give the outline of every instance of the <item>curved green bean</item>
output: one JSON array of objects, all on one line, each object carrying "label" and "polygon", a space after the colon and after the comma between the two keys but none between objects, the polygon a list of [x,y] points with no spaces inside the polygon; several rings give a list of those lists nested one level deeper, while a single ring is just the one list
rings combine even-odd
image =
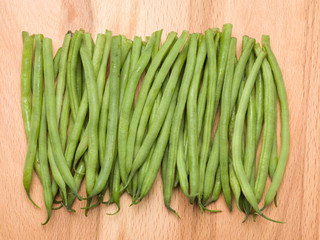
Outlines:
[{"label": "curved green bean", "polygon": [[[129,127],[129,118],[130,118],[132,102],[133,102],[134,92],[132,93],[128,92],[128,101],[129,104],[126,104],[122,106],[124,109],[120,111],[125,113],[121,113],[122,117],[121,129],[119,132],[119,143],[121,137],[123,145],[122,149],[126,149],[125,161],[126,165],[126,170],[128,174],[132,167],[135,139],[136,133],[143,108],[156,72],[169,50],[174,41],[177,34],[174,32],[170,32],[168,35],[166,40],[155,57],[152,61],[144,78],[144,80],[138,96],[138,98],[131,120]],[[127,96],[123,98],[125,99],[127,98]]]},{"label": "curved green bean", "polygon": [[[138,153],[140,151],[140,147],[143,141],[148,120],[155,100],[166,76],[177,57],[188,36],[188,32],[184,31],[173,46],[171,50],[169,51],[168,55],[165,59],[157,75],[149,92],[144,105],[143,110],[139,118],[134,122],[134,115],[130,125],[128,141],[127,148],[127,158],[129,158],[129,161],[135,157],[134,152]],[[139,122],[138,128],[136,128],[134,123]],[[182,57],[183,49],[182,52],[179,56],[182,61]],[[179,71],[180,74],[181,69],[185,59],[185,57]],[[179,74],[175,79],[175,83],[177,82]],[[173,93],[174,86],[171,93],[171,97]],[[183,55],[184,56],[188,55],[185,52]],[[167,101],[170,103],[171,98]],[[136,112],[137,107],[134,111]],[[165,97],[165,91],[164,94]]]},{"label": "curved green bean", "polygon": [[232,86],[234,75],[235,63],[234,58],[236,51],[236,39],[233,37],[229,44],[229,48],[227,58],[226,72],[224,82],[221,101],[221,113],[219,121],[219,158],[221,170],[221,176],[222,188],[226,202],[231,212],[232,209],[232,200],[231,193],[229,185],[229,181],[228,166],[229,159],[228,146],[228,131],[230,116],[230,103],[231,101],[230,96],[232,92]]},{"label": "curved green bean", "polygon": [[85,77],[88,95],[89,107],[88,137],[88,159],[86,165],[86,186],[87,194],[90,195],[95,183],[96,174],[98,162],[98,133],[99,107],[98,91],[97,88],[96,77],[92,62],[90,58],[89,52],[85,44],[81,44],[80,53],[85,73]]},{"label": "curved green bean", "polygon": [[33,88],[32,107],[31,122],[30,130],[28,138],[28,145],[26,158],[24,167],[23,176],[23,181],[24,187],[28,196],[28,197],[33,204],[38,207],[33,201],[30,196],[29,192],[33,173],[33,168],[35,160],[37,150],[37,146],[40,124],[41,111],[42,103],[43,81],[43,67],[42,44],[42,40],[40,35],[35,35],[35,50],[34,73],[33,77],[34,81]]},{"label": "curved green bean", "polygon": [[[257,201],[259,202],[261,198],[264,191],[268,174],[268,171],[271,154],[273,142],[274,130],[275,132],[274,125],[274,96],[275,92],[272,73],[270,65],[267,59],[265,59],[262,64],[262,70],[264,86],[264,127],[262,139],[262,145],[259,160],[256,180],[255,183],[255,193]],[[262,51],[260,47],[256,44],[255,49],[257,56]]]},{"label": "curved green bean", "polygon": [[271,66],[276,86],[280,104],[281,128],[281,144],[280,153],[276,170],[273,176],[273,178],[264,200],[264,207],[265,207],[272,202],[280,185],[285,169],[288,158],[289,152],[290,137],[289,126],[289,111],[286,91],[281,71],[277,61],[271,49],[269,36],[264,35],[262,38],[263,47],[267,53],[267,57]]},{"label": "curved green bean", "polygon": [[245,110],[247,107],[252,89],[262,62],[266,54],[262,51],[258,56],[253,67],[250,75],[247,80],[240,102],[238,111],[236,116],[234,132],[232,144],[232,148],[233,164],[235,172],[241,187],[242,192],[255,211],[261,216],[271,221],[278,222],[271,219],[262,214],[262,213],[259,209],[256,197],[247,177],[246,176],[243,165],[241,159],[241,143],[240,143],[242,136],[244,125],[245,114],[246,112]]},{"label": "curved green bean", "polygon": [[68,59],[67,64],[68,64],[67,73],[67,89],[69,92],[70,104],[71,110],[71,114],[74,121],[76,121],[79,107],[79,102],[77,97],[76,88],[75,83],[76,85],[76,73],[77,61],[82,40],[84,34],[82,30],[78,31],[76,31],[71,41],[70,50],[68,55]]},{"label": "curved green bean", "polygon": [[204,67],[204,63],[206,56],[206,43],[203,35],[199,35],[199,43],[194,72],[193,77],[190,88],[187,101],[187,120],[188,142],[188,147],[189,169],[190,193],[191,197],[190,200],[192,204],[194,200],[194,196],[199,195],[199,173],[198,152],[197,113],[197,99],[200,80],[202,70]]},{"label": "curved green bean", "polygon": [[41,118],[40,126],[39,139],[39,155],[41,175],[41,181],[43,188],[43,192],[45,205],[47,210],[47,219],[43,224],[42,222],[43,225],[47,224],[51,216],[51,215],[53,200],[51,185],[51,180],[49,167],[48,163],[47,146],[47,132],[46,111],[46,104],[45,95],[43,95],[42,107]]},{"label": "curved green bean", "polygon": [[52,40],[44,37],[43,44],[43,56],[44,68],[45,86],[46,84],[45,91],[47,100],[46,102],[48,125],[49,137],[52,144],[54,157],[56,162],[57,162],[57,166],[61,175],[66,183],[77,197],[77,198],[81,199],[77,192],[76,186],[71,173],[67,166],[65,158],[62,149],[61,142],[59,137],[57,119],[55,111],[50,111],[50,109],[56,109],[55,105],[54,82],[53,64],[52,49]]},{"label": "curved green bean", "polygon": [[199,200],[201,201],[203,194],[204,180],[205,174],[205,170],[207,163],[211,141],[213,126],[212,124],[213,120],[214,109],[216,92],[217,78],[217,74],[216,53],[214,43],[214,36],[212,30],[207,30],[205,33],[205,38],[207,54],[208,71],[208,75],[207,102],[204,121],[203,135],[199,157],[199,168],[200,172],[199,174],[200,178],[199,183]]},{"label": "curved green bean", "polygon": [[91,193],[88,197],[89,198],[101,192],[105,186],[108,180],[111,170],[113,164],[115,159],[116,149],[116,143],[118,127],[119,99],[119,83],[120,67],[121,49],[120,51],[121,40],[120,36],[114,36],[112,39],[111,53],[110,66],[110,102],[109,111],[114,114],[108,116],[108,122],[106,142],[105,150],[109,154],[105,154],[99,175],[98,176],[94,187]]},{"label": "curved green bean", "polygon": [[[153,46],[155,41],[155,36],[153,34],[141,56],[136,64],[128,82],[124,95],[120,113],[119,121],[118,144],[119,161],[120,173],[122,182],[127,182],[126,160],[126,155],[128,150],[126,149],[127,143],[128,130],[130,118],[132,107],[134,101],[134,97],[137,85],[142,74],[147,65],[150,60],[152,53]],[[144,83],[146,80],[145,76]]]},{"label": "curved green bean", "polygon": [[67,60],[69,49],[71,38],[71,34],[69,33],[65,35],[65,36],[61,50],[61,55],[58,69],[59,73],[56,85],[56,93],[55,91],[56,97],[56,112],[57,118],[59,123],[62,106],[63,95],[65,91],[66,77],[67,64]]}]

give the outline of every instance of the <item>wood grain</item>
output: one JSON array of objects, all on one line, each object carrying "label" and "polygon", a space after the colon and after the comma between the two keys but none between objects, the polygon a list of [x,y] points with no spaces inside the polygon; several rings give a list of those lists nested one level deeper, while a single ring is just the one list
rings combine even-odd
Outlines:
[{"label": "wood grain", "polygon": [[[223,0],[213,1],[172,1],[168,0],[158,1],[143,0],[131,1],[104,0],[54,1],[33,1],[1,0],[0,5],[0,64],[1,81],[0,94],[1,98],[0,109],[0,185],[2,195],[0,199],[0,239],[270,239],[319,239],[320,229],[320,174],[320,136],[320,10],[319,1],[306,0],[276,1]],[[166,210],[163,203],[161,182],[159,177],[149,195],[137,206],[129,207],[130,199],[126,194],[121,199],[121,212],[115,216],[108,216],[104,213],[115,210],[115,206],[103,206],[92,210],[86,218],[80,209],[86,202],[78,202],[75,206],[77,213],[68,213],[65,209],[53,212],[52,220],[44,227],[39,224],[47,218],[42,198],[42,189],[38,179],[34,177],[31,193],[34,200],[42,206],[41,210],[35,208],[28,200],[22,185],[22,172],[27,147],[21,114],[20,99],[20,75],[22,44],[21,31],[26,30],[32,33],[41,33],[53,39],[55,51],[61,45],[66,31],[83,28],[94,35],[107,29],[112,30],[114,34],[122,33],[131,39],[134,35],[145,36],[162,27],[164,37],[170,31],[180,32],[185,29],[191,32],[203,32],[209,27],[220,27],[227,22],[233,23],[233,36],[237,37],[239,50],[242,35],[246,34],[260,41],[262,34],[270,34],[272,46],[283,71],[289,101],[291,140],[289,159],[283,182],[278,193],[278,208],[271,206],[265,210],[265,214],[275,219],[286,221],[286,224],[275,224],[258,217],[255,223],[251,219],[242,224],[243,216],[236,208],[230,214],[222,198],[211,207],[224,211],[218,214],[201,214],[197,206],[191,206],[180,190],[173,193],[172,206],[180,213],[180,220]]]}]

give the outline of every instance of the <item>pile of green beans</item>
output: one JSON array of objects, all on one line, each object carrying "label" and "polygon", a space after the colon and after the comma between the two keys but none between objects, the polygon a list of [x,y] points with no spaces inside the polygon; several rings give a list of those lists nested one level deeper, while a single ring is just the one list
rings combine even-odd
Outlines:
[{"label": "pile of green beans", "polygon": [[[154,32],[144,40],[136,35],[132,41],[121,35],[113,36],[111,30],[97,36],[96,41],[82,29],[73,32],[67,31],[62,45],[53,57],[52,40],[40,34],[32,35],[23,31],[23,44],[21,74],[21,108],[28,145],[23,175],[23,184],[29,199],[36,206],[30,195],[30,189],[34,169],[42,184],[47,218],[43,224],[47,224],[53,211],[65,206],[71,213],[75,198],[86,201],[85,214],[91,209],[101,204],[117,204],[118,210],[114,214],[120,211],[120,198],[125,192],[132,197],[132,204],[136,205],[149,193],[161,168],[164,203],[167,208],[178,216],[170,202],[175,188],[179,186],[192,205],[197,203],[201,211],[221,212],[217,209],[210,209],[209,205],[223,195],[227,207],[232,211],[233,195],[238,208],[246,217],[259,215],[271,221],[278,222],[265,216],[261,211],[273,201],[277,207],[277,193],[283,177],[289,153],[289,113],[286,90],[280,68],[270,45],[269,36],[262,36],[262,48],[254,39],[247,36],[243,37],[241,54],[237,58],[237,39],[232,36],[232,24],[224,24],[221,31],[217,28],[209,29],[203,34],[183,31],[179,37],[176,32],[170,32],[161,46],[162,30]],[[277,113],[279,100],[281,126],[281,148],[278,156]],[[85,178],[86,196],[80,196],[79,188]],[[265,192],[264,205],[258,206]],[[266,184],[269,175],[272,184]],[[261,139],[261,152],[258,147]],[[140,90],[137,85],[142,82]]]}]

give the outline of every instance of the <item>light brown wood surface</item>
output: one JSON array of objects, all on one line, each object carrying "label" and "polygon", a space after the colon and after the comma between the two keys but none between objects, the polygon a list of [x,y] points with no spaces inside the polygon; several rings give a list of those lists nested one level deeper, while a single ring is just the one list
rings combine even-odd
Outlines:
[{"label": "light brown wood surface", "polygon": [[[127,1],[92,0],[66,1],[35,1],[1,0],[0,5],[0,78],[0,195],[0,239],[269,239],[319,239],[320,229],[320,160],[320,96],[320,1],[295,0],[285,1],[252,1],[246,0],[190,1],[153,1],[149,0]],[[272,46],[283,72],[289,102],[291,139],[289,160],[283,181],[278,192],[278,209],[271,205],[265,211],[266,215],[278,220],[286,221],[286,224],[275,224],[258,217],[254,223],[251,217],[247,222],[243,223],[244,215],[237,210],[234,203],[234,210],[229,212],[222,197],[210,207],[224,211],[218,214],[200,213],[198,206],[191,206],[180,190],[174,190],[172,204],[182,218],[177,218],[164,207],[160,177],[148,196],[137,206],[129,207],[130,199],[126,193],[121,199],[121,212],[113,217],[105,214],[114,211],[116,206],[104,206],[93,209],[86,218],[80,207],[85,206],[85,202],[77,202],[75,206],[77,213],[69,213],[65,209],[54,211],[50,222],[45,227],[40,224],[47,218],[43,201],[41,184],[35,174],[32,184],[31,196],[42,208],[38,209],[28,200],[22,185],[22,175],[27,146],[23,125],[20,102],[20,73],[22,49],[21,31],[25,30],[31,33],[41,33],[53,39],[54,51],[62,44],[64,34],[69,30],[83,28],[94,35],[107,29],[112,30],[114,34],[123,34],[130,38],[135,35],[144,36],[149,35],[154,31],[162,28],[164,37],[170,31],[180,32],[185,29],[191,32],[203,32],[210,27],[220,27],[227,22],[233,23],[233,36],[238,37],[238,49],[240,49],[242,35],[248,35],[260,41],[262,34],[270,34]],[[82,189],[82,196],[86,192]]]}]

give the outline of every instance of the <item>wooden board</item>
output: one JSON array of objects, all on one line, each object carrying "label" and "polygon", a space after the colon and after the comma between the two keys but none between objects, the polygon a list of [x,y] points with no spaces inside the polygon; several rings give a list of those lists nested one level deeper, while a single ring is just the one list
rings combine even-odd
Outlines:
[{"label": "wooden board", "polygon": [[[133,1],[82,0],[76,1],[33,1],[1,0],[0,5],[0,53],[1,70],[0,103],[0,185],[1,190],[0,209],[0,239],[270,239],[319,239],[320,203],[320,160],[320,123],[319,119],[320,105],[320,8],[318,0],[266,1],[233,0],[225,1],[172,1],[168,0],[160,1],[141,0]],[[164,37],[170,30],[180,33],[184,29],[194,32],[203,32],[210,27],[220,27],[227,22],[233,23],[233,36],[238,37],[238,49],[240,49],[242,35],[246,34],[260,41],[262,34],[270,34],[272,46],[283,71],[289,101],[291,138],[290,155],[283,182],[278,193],[278,208],[271,206],[264,211],[266,215],[275,219],[286,221],[286,224],[275,224],[260,218],[242,223],[244,216],[235,208],[230,214],[222,197],[210,207],[224,211],[218,214],[200,213],[198,206],[191,206],[180,190],[173,193],[172,206],[179,212],[181,219],[177,218],[164,207],[160,177],[148,196],[137,206],[129,207],[130,199],[126,194],[121,199],[121,212],[115,216],[107,216],[105,213],[115,211],[115,206],[103,206],[92,210],[86,218],[80,208],[85,206],[85,202],[79,202],[75,205],[76,213],[69,213],[65,209],[53,212],[52,218],[47,226],[40,225],[47,218],[42,198],[42,188],[38,179],[34,177],[31,194],[42,210],[35,208],[28,200],[22,185],[22,175],[27,146],[24,131],[20,103],[20,74],[22,47],[21,31],[26,30],[32,33],[41,33],[53,39],[55,51],[62,43],[64,35],[68,30],[83,28],[94,35],[107,29],[112,30],[114,34],[123,34],[132,39],[133,35],[145,36],[162,27]]]}]

